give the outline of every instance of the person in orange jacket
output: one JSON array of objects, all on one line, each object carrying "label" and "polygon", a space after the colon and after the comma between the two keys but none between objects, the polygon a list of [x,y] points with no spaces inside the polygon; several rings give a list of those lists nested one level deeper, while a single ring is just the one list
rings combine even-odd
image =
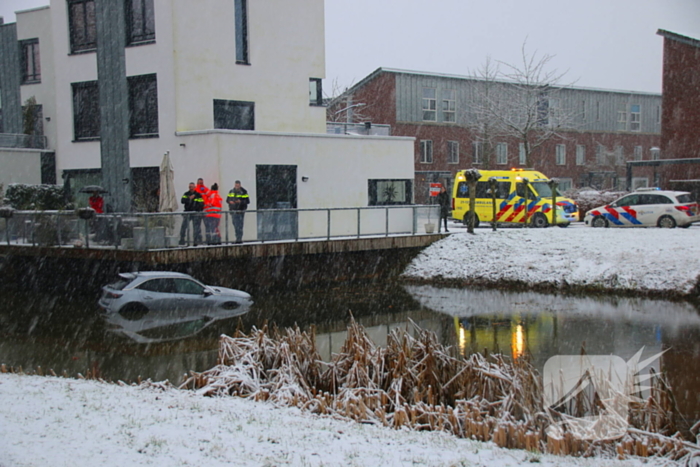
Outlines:
[{"label": "person in orange jacket", "polygon": [[204,197],[204,213],[205,217],[204,219],[206,235],[206,240],[208,244],[221,244],[221,238],[219,230],[219,226],[221,215],[223,201],[218,192],[218,184],[214,183]]}]

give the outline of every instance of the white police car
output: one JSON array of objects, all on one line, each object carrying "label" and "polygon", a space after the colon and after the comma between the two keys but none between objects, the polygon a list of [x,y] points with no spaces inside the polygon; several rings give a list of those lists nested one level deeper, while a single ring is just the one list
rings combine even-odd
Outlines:
[{"label": "white police car", "polygon": [[678,191],[664,191],[657,188],[640,188],[634,192],[626,195],[607,205],[595,208],[586,212],[584,219],[585,224],[592,227],[641,227],[656,226],[664,228],[688,227],[694,222],[700,221],[700,209],[690,193]]}]

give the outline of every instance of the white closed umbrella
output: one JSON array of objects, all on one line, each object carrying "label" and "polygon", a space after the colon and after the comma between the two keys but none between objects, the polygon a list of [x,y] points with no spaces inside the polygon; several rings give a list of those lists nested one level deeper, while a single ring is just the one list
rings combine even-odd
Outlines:
[{"label": "white closed umbrella", "polygon": [[178,203],[177,196],[175,192],[174,181],[174,171],[169,154],[169,150],[164,154],[160,169],[160,187],[159,208],[159,212],[175,212],[178,208]]}]

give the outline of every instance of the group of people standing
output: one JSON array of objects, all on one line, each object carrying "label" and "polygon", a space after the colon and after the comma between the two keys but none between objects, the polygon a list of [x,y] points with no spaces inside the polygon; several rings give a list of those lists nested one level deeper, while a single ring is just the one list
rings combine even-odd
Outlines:
[{"label": "group of people standing", "polygon": [[[201,222],[204,222],[206,244],[221,244],[221,236],[219,228],[223,203],[223,199],[219,194],[219,188],[217,183],[212,184],[210,188],[206,187],[202,178],[198,178],[197,183],[190,182],[188,191],[185,192],[181,199],[185,212],[189,213],[185,217],[180,230],[180,245],[186,244],[187,232],[191,224],[193,232],[193,242],[195,246],[202,243]],[[229,191],[226,200],[230,210],[235,233],[235,243],[242,243],[243,236],[244,214],[250,202],[248,193],[241,185],[241,181],[235,180],[234,188]]]}]

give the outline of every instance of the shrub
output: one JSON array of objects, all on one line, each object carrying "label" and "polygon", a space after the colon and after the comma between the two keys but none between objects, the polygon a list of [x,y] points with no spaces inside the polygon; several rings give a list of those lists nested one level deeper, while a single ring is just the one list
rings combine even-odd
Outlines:
[{"label": "shrub", "polygon": [[46,184],[40,185],[18,184],[9,184],[5,191],[4,204],[8,204],[14,208],[20,210],[57,210],[72,209],[71,203],[67,203],[63,186]]}]

